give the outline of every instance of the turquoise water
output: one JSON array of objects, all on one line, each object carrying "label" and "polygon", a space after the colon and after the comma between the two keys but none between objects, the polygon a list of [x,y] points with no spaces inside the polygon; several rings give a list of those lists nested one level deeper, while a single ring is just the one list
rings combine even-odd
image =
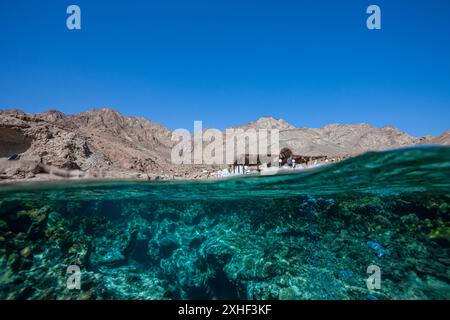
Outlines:
[{"label": "turquoise water", "polygon": [[[243,177],[219,181],[175,182],[104,181],[0,185],[0,298],[5,299],[450,299],[450,293],[450,174],[450,147],[423,147],[378,153],[370,153],[336,164],[293,174],[259,177]],[[78,265],[81,271],[81,290],[68,290],[66,269],[71,265]],[[380,268],[379,289],[367,287],[367,268],[374,265]]]}]

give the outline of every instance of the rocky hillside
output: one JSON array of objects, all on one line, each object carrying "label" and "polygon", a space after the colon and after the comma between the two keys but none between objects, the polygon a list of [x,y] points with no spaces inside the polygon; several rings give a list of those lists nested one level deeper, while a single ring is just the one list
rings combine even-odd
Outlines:
[{"label": "rocky hillside", "polygon": [[435,138],[431,136],[420,138],[413,137],[397,128],[390,126],[379,128],[366,124],[350,124],[346,125],[338,124],[331,124],[321,128],[296,128],[292,125],[281,119],[277,119],[265,117],[246,125],[233,127],[247,129],[251,128],[258,129],[276,129],[280,130],[280,148],[290,148],[294,154],[309,156],[345,156],[358,154],[369,151],[383,150],[418,144],[444,144],[445,139]]},{"label": "rocky hillside", "polygon": [[292,149],[294,153],[313,156],[319,156],[323,155],[332,156],[352,155],[361,153],[372,150],[384,150],[417,144],[419,139],[411,136],[394,127],[388,127],[379,128],[371,126],[367,124],[352,124],[348,125],[332,124],[321,128],[313,129],[307,128],[295,129],[282,132],[281,137],[281,144]]},{"label": "rocky hillside", "polygon": [[[20,178],[34,178],[44,171],[48,171],[54,168],[70,170],[78,172],[85,177],[164,179],[184,178],[189,179],[205,178],[208,174],[202,166],[174,166],[170,161],[170,154],[172,145],[171,136],[171,131],[163,126],[143,118],[125,116],[116,111],[109,109],[96,109],[74,115],[66,115],[58,111],[52,110],[39,114],[26,114],[19,110],[0,110],[0,175],[3,179]],[[20,156],[20,161],[7,161],[5,159],[15,154]],[[53,172],[65,176],[65,173],[53,170]],[[43,171],[42,163],[46,166]]]},{"label": "rocky hillside", "polygon": [[440,145],[450,145],[450,131],[446,131],[446,132],[439,136],[430,140],[429,144]]},{"label": "rocky hillside", "polygon": [[[171,131],[162,125],[140,117],[127,117],[111,109],[94,109],[80,114],[70,115],[54,110],[38,114],[28,114],[18,110],[0,110],[0,177],[4,180],[42,177],[49,173],[58,176],[108,177],[119,178],[163,179],[199,179],[211,177],[219,167],[202,165],[173,165],[170,158],[172,145]],[[280,147],[289,147],[295,154],[307,156],[324,156],[341,158],[372,150],[382,150],[418,144],[450,144],[449,131],[438,137],[415,138],[393,127],[378,128],[365,124],[356,124],[346,125],[334,124],[319,128],[297,128],[282,119],[264,117],[254,122],[233,128],[280,129]],[[7,161],[12,156],[17,156],[18,161]]]},{"label": "rocky hillside", "polygon": [[284,120],[282,119],[277,119],[270,117],[262,117],[256,121],[248,123],[248,124],[240,126],[235,126],[232,128],[241,128],[245,130],[246,129],[252,128],[257,129],[277,129],[281,131],[283,130],[287,130],[294,129],[295,127]]}]

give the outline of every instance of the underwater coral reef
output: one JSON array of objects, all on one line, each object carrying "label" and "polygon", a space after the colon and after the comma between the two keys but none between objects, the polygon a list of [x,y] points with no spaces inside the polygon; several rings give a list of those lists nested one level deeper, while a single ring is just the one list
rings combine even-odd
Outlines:
[{"label": "underwater coral reef", "polygon": [[[450,231],[448,220],[448,198],[387,198],[355,195],[344,199],[306,196],[289,199],[211,203],[207,201],[188,203],[181,202],[109,201],[64,204],[60,201],[38,208],[15,202],[1,202],[1,267],[0,297],[4,299],[245,299],[365,299],[372,296],[381,299],[450,299],[449,249]],[[68,265],[79,265],[82,270],[82,291],[67,291],[65,272]],[[368,265],[378,265],[382,271],[382,285],[379,291],[368,290],[366,285]]]},{"label": "underwater coral reef", "polygon": [[[284,299],[450,299],[450,247],[449,196],[447,184],[441,175],[433,178],[433,172],[441,172],[442,167],[436,166],[436,171],[428,169],[428,175],[417,175],[424,181],[418,190],[399,192],[398,182],[394,191],[373,192],[342,188],[342,192],[318,194],[307,190],[290,194],[283,192],[278,197],[267,193],[270,185],[276,193],[279,184],[308,179],[304,175],[238,179],[208,183],[152,183],[124,182],[86,183],[68,186],[62,184],[4,189],[0,197],[0,299]],[[68,290],[66,270],[71,264],[81,268],[81,290]],[[369,288],[367,268],[373,264],[381,269],[381,284],[379,289]],[[226,189],[245,192],[250,196],[228,196]],[[309,174],[319,178],[332,169],[322,169]]]}]

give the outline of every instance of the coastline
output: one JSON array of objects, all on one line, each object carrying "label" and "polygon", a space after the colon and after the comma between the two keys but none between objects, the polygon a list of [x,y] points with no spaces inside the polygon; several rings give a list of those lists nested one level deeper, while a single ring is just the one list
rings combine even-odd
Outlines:
[{"label": "coastline", "polygon": [[[150,172],[130,172],[110,170],[108,174],[100,173],[95,170],[82,171],[80,170],[69,170],[43,164],[39,164],[35,167],[40,168],[40,172],[36,172],[30,171],[28,176],[17,175],[10,177],[0,175],[0,186],[24,185],[38,183],[67,183],[104,182],[179,182],[206,182],[223,181],[248,177],[256,177],[288,175],[303,172],[308,172],[333,166],[362,157],[367,154],[374,153],[380,154],[388,152],[394,152],[402,150],[439,147],[450,148],[450,146],[442,145],[420,145],[416,146],[403,147],[386,150],[369,151],[359,154],[346,157],[341,160],[334,162],[323,162],[308,166],[298,166],[295,168],[285,166],[277,168],[268,168],[257,171],[249,171],[245,173],[234,174],[232,173],[226,176],[219,176],[220,171],[216,171],[210,170],[206,173],[197,169],[192,171],[200,174],[191,176],[187,178],[175,176],[160,175]],[[12,162],[0,158],[0,171],[5,170],[5,165]],[[19,163],[21,160],[13,161],[13,164]]]}]

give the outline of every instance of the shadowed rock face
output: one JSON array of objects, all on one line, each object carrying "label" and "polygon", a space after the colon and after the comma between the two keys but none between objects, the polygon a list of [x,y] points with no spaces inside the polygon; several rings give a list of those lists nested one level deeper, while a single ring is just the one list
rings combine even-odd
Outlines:
[{"label": "shadowed rock face", "polygon": [[31,139],[27,137],[19,131],[13,129],[7,128],[0,128],[0,158],[7,158],[15,154],[25,153],[31,146]]}]

